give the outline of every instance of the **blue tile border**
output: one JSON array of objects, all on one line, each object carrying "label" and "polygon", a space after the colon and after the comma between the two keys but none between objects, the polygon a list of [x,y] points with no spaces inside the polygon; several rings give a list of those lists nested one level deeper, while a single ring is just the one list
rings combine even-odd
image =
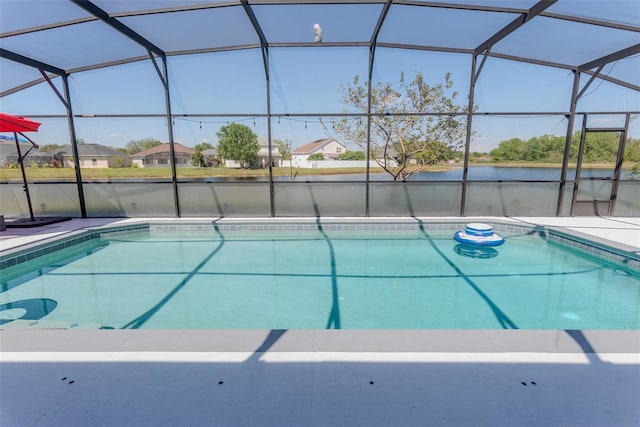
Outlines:
[{"label": "blue tile border", "polygon": [[[417,231],[421,230],[428,231],[449,231],[453,232],[464,228],[464,222],[454,223],[450,222],[446,223],[431,222],[427,223],[420,223],[415,222],[374,222],[368,223],[344,222],[322,222],[318,224],[314,222],[286,223],[287,222],[273,223],[224,223],[162,224],[150,224],[150,231],[210,231],[215,228],[220,231],[239,232],[299,231],[308,232],[318,230],[319,224],[324,231],[367,232]],[[507,234],[526,234],[532,232],[532,227],[498,224],[494,225],[494,230]]]},{"label": "blue tile border", "polygon": [[88,230],[77,233],[72,236],[60,237],[50,241],[6,254],[0,255],[0,270],[10,267],[14,267],[24,263],[36,260],[41,257],[53,254],[59,251],[94,239],[119,237],[127,234],[136,233],[149,230],[149,224],[116,227],[112,227],[104,229]]},{"label": "blue tile border", "polygon": [[147,232],[151,230],[149,224],[137,224],[135,225],[103,228],[95,230],[101,238],[112,238],[123,237],[132,233]]},{"label": "blue tile border", "polygon": [[624,266],[635,272],[640,273],[640,255],[629,252],[619,250],[581,238],[554,230],[548,230],[547,235],[548,241],[566,246],[578,251],[588,256],[594,257],[601,261],[612,263],[618,266]]},{"label": "blue tile border", "polygon": [[17,266],[26,262],[34,261],[41,257],[53,254],[59,251],[100,237],[100,235],[94,231],[85,231],[70,237],[63,237],[35,246],[34,246],[4,255],[0,255],[0,270],[5,268]]}]

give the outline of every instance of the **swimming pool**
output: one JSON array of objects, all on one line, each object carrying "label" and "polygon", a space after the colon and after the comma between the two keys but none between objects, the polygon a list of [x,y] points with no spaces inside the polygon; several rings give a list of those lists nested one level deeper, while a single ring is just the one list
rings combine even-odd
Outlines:
[{"label": "swimming pool", "polygon": [[480,251],[460,245],[451,236],[465,224],[404,222],[346,223],[319,221],[312,222],[237,224],[220,222],[181,224],[162,223],[90,230],[51,243],[5,255],[1,258],[0,328],[218,329],[640,329],[640,263],[637,257],[544,229],[497,224],[493,228],[507,239],[503,246]]}]

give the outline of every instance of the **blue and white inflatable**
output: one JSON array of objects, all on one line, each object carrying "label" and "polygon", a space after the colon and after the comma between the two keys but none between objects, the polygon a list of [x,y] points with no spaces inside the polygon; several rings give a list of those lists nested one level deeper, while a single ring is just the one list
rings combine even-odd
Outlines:
[{"label": "blue and white inflatable", "polygon": [[498,246],[504,244],[504,238],[493,232],[492,225],[481,223],[472,223],[467,224],[464,231],[457,231],[454,235],[454,239],[459,242],[467,245],[486,246]]}]

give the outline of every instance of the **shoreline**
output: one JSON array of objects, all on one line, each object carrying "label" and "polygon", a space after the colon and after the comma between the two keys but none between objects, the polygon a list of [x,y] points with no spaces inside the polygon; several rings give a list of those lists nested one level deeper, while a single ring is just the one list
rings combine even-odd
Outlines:
[{"label": "shoreline", "polygon": [[[82,169],[82,175],[83,181],[94,181],[135,179],[148,180],[171,180],[171,172],[168,168],[90,168]],[[245,179],[252,179],[269,178],[269,169],[238,169],[216,168],[177,168],[177,179],[206,179],[210,178]],[[344,175],[365,174],[367,169],[363,167],[351,168],[317,168],[293,169],[282,167],[273,168],[273,177],[287,177],[293,174],[298,177],[326,175]],[[75,170],[71,168],[26,168],[28,181],[40,181],[75,182]],[[562,165],[557,163],[538,163],[516,162],[503,163],[491,162],[469,163],[470,167],[520,168],[541,169],[547,168],[554,169],[561,169]],[[22,177],[19,169],[6,169],[0,169],[0,183],[11,183],[22,182]],[[455,163],[431,166],[418,173],[431,173],[444,172],[463,168],[463,163]],[[603,163],[583,164],[583,169],[613,169],[616,165]],[[382,168],[376,167],[369,170],[370,174],[377,175],[386,173]],[[630,169],[634,164],[630,162],[625,162],[622,169]],[[568,169],[575,169],[576,164],[569,164]]]}]

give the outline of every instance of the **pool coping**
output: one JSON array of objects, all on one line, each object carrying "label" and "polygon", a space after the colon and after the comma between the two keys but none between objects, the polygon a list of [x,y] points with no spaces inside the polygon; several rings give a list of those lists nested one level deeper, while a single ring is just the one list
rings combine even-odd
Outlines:
[{"label": "pool coping", "polygon": [[274,352],[419,353],[493,353],[640,354],[640,330],[474,330],[316,330],[302,329],[280,330],[187,329],[111,330],[24,329],[7,329],[0,331],[1,353],[14,352],[249,352],[253,353]]}]

